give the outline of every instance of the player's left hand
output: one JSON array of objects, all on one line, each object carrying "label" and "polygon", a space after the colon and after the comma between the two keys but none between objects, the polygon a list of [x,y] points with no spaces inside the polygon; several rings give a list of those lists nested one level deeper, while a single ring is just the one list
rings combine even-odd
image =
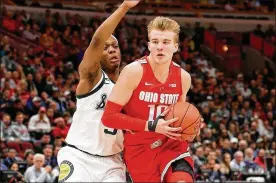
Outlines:
[{"label": "player's left hand", "polygon": [[126,7],[131,8],[137,5],[140,1],[141,0],[124,0],[123,5],[128,6]]},{"label": "player's left hand", "polygon": [[197,137],[195,136],[199,136],[201,132],[201,129],[204,128],[205,124],[204,122],[204,118],[201,118],[201,120],[197,134],[195,135],[190,139],[187,141],[191,142]]},{"label": "player's left hand", "polygon": [[201,118],[200,129],[198,131],[197,136],[199,136],[201,132],[201,129],[204,128],[205,124],[204,122],[204,118]]}]

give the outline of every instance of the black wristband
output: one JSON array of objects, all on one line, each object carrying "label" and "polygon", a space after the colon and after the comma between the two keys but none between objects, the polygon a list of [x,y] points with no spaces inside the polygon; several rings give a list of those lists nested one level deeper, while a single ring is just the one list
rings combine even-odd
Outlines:
[{"label": "black wristband", "polygon": [[164,116],[159,115],[154,121],[148,121],[148,130],[152,132],[155,132],[157,124],[159,120],[160,119],[164,119]]}]

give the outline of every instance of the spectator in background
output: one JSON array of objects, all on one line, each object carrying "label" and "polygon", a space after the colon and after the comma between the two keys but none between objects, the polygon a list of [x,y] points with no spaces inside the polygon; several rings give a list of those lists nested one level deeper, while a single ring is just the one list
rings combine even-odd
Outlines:
[{"label": "spectator in background", "polygon": [[257,170],[258,169],[258,165],[254,162],[254,153],[252,149],[253,148],[247,148],[245,151],[245,162],[244,160],[246,167],[245,165],[245,170],[248,172],[253,172]]},{"label": "spectator in background", "polygon": [[32,166],[34,162],[34,158],[35,152],[34,154],[33,150],[26,150],[24,155],[24,159],[27,163],[27,168]]},{"label": "spectator in background", "polygon": [[222,162],[220,164],[220,170],[221,174],[224,178],[224,180],[231,180],[231,175],[232,177],[231,172],[232,174],[230,165],[231,159],[231,154],[227,153],[225,153],[224,155],[223,153]]},{"label": "spectator in background", "polygon": [[246,148],[248,147],[248,143],[244,140],[240,140],[238,144],[238,150],[244,153]]},{"label": "spectator in background", "polygon": [[196,152],[194,156],[193,157],[196,169],[200,169],[206,162],[206,157],[204,155],[204,151],[202,146],[200,146],[196,148]]},{"label": "spectator in background", "polygon": [[266,171],[265,158],[265,150],[264,149],[260,149],[258,153],[258,155],[255,159],[254,162],[265,171]]},{"label": "spectator in background", "polygon": [[231,11],[236,11],[234,10],[236,9],[231,6],[231,2],[228,0],[227,1],[224,6],[225,10],[230,12]]},{"label": "spectator in background", "polygon": [[265,37],[270,37],[274,36],[275,38],[276,33],[274,29],[274,27],[271,23],[268,27],[268,28],[265,33]]},{"label": "spectator in background", "polygon": [[35,154],[34,159],[34,165],[28,168],[25,173],[24,177],[26,182],[28,183],[39,182],[54,182],[54,178],[56,177],[53,177],[51,172],[52,168],[49,166],[43,167],[45,160],[45,158],[43,154]]},{"label": "spectator in background", "polygon": [[213,34],[215,34],[217,31],[216,27],[215,27],[214,23],[210,23],[208,28],[208,32],[209,31]]},{"label": "spectator in background", "polygon": [[9,114],[3,114],[2,119],[0,122],[0,131],[1,129],[0,137],[1,141],[5,141],[9,138],[10,134],[10,132],[9,128],[11,124],[11,118]]},{"label": "spectator in background", "polygon": [[37,95],[35,91],[31,91],[30,96],[30,97],[27,102],[27,105],[28,113],[30,116],[30,117],[38,113],[39,110],[41,106],[41,98],[38,96]]},{"label": "spectator in background", "polygon": [[10,50],[5,52],[5,57],[4,55],[1,59],[1,64],[3,64],[8,71],[15,71],[16,69],[17,64],[14,60],[14,56],[13,56],[11,51]]},{"label": "spectator in background", "polygon": [[49,133],[45,133],[45,135],[44,133],[40,140],[36,143],[35,148],[35,152],[42,153],[43,153],[43,150],[45,146],[51,144],[51,137]]},{"label": "spectator in background", "polygon": [[253,33],[257,36],[264,37],[265,34],[264,33],[262,30],[262,25],[261,24],[257,24],[256,28],[253,30]]},{"label": "spectator in background", "polygon": [[43,165],[47,166],[51,166],[53,168],[57,166],[58,165],[56,160],[57,159],[53,158],[53,146],[51,145],[46,145],[43,149],[43,153],[45,157],[45,164]]},{"label": "spectator in background", "polygon": [[16,156],[17,154],[16,150],[11,148],[11,149],[8,150],[8,157],[3,160],[3,162],[9,169],[13,163],[21,159]]},{"label": "spectator in background", "polygon": [[9,139],[7,140],[12,141],[20,142],[23,141],[29,141],[31,140],[29,132],[27,127],[23,124],[24,118],[23,113],[20,112],[16,114],[16,119],[14,123],[9,127],[11,129],[7,129],[10,131]]},{"label": "spectator in background", "polygon": [[61,117],[57,118],[56,118],[54,122],[55,122],[56,126],[52,131],[52,134],[54,138],[59,137],[63,137],[61,138],[65,139],[69,130],[69,128],[66,124],[65,120]]},{"label": "spectator in background", "polygon": [[234,154],[234,159],[230,162],[230,166],[232,171],[240,171],[240,172],[244,171],[246,165],[245,164],[243,158],[244,160],[243,153],[244,152],[238,151]]},{"label": "spectator in background", "polygon": [[49,133],[51,131],[51,127],[50,122],[46,114],[46,110],[45,107],[40,107],[38,114],[32,116],[30,119],[28,127],[29,131],[33,134],[33,136],[36,140],[40,138],[44,133]]},{"label": "spectator in background", "polygon": [[17,163],[15,162],[13,163],[12,164],[10,170],[17,172],[17,175],[13,177],[9,180],[9,183],[19,183],[24,182],[24,177],[19,171],[19,167]]}]

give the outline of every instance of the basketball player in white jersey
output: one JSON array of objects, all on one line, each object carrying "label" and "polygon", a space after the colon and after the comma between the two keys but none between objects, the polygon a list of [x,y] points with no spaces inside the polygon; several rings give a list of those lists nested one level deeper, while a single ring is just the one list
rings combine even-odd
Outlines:
[{"label": "basketball player in white jersey", "polygon": [[58,162],[60,169],[59,182],[126,182],[126,173],[125,166],[121,158],[120,153],[123,149],[123,135],[121,130],[107,128],[102,124],[101,120],[107,97],[110,93],[119,74],[119,66],[121,59],[120,51],[117,39],[112,34],[118,24],[130,8],[138,4],[139,0],[125,0],[111,16],[104,21],[94,34],[90,44],[85,53],[82,61],[79,66],[80,80],[76,90],[77,100],[77,108],[74,114],[72,124],[65,140],[67,145],[60,150],[58,154]]}]

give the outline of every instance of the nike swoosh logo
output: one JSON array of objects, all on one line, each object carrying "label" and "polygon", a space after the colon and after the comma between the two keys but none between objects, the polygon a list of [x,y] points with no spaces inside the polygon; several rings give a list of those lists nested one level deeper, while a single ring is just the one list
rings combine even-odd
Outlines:
[{"label": "nike swoosh logo", "polygon": [[149,86],[147,85],[154,85],[151,83],[147,83],[146,81],[145,85]]}]

